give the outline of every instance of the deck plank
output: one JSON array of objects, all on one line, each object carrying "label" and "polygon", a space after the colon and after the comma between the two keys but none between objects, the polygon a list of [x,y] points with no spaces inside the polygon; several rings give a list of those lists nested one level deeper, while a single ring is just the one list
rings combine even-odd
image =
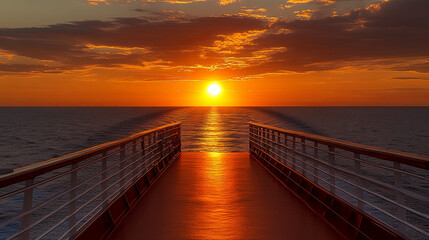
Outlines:
[{"label": "deck plank", "polygon": [[280,239],[342,239],[341,236],[300,200],[286,189],[271,176],[247,153],[205,153],[183,152],[179,157],[166,171],[112,233],[109,239]]}]

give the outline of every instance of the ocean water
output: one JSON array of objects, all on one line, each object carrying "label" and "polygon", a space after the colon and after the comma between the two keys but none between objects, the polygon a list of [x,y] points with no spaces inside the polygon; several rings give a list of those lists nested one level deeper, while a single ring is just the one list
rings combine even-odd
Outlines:
[{"label": "ocean water", "polygon": [[0,168],[15,168],[42,161],[110,141],[116,140],[141,131],[172,122],[183,122],[182,132],[183,151],[218,152],[237,152],[248,151],[248,122],[253,121],[288,129],[336,138],[358,143],[425,155],[429,155],[429,107],[253,107],[190,107],[186,108],[134,107],[2,107],[0,111]]}]

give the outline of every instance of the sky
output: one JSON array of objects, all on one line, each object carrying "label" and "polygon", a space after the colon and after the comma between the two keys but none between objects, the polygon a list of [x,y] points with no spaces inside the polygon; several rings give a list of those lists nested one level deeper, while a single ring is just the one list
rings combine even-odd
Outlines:
[{"label": "sky", "polygon": [[[268,106],[429,106],[429,0],[192,0],[0,0],[0,106]],[[209,96],[205,88],[215,81],[223,90],[219,96]]]}]

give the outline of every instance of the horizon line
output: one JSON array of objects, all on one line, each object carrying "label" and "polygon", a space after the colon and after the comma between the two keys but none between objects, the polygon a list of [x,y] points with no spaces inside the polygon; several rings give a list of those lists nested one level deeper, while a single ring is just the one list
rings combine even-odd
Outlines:
[{"label": "horizon line", "polygon": [[173,105],[171,106],[144,105],[139,106],[133,105],[117,105],[119,106],[111,105],[68,105],[28,105],[30,106],[24,105],[0,105],[0,107],[4,108],[13,107],[47,107],[45,108],[52,107],[95,107],[151,107],[165,108],[172,107],[178,108],[197,107],[205,107],[203,108],[210,107],[429,107],[429,105],[239,105],[235,106],[231,105],[221,106],[176,106]]}]

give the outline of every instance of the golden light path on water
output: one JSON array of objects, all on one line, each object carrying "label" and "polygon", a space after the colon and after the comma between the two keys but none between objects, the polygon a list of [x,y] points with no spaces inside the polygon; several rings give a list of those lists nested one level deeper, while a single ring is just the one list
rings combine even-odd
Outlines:
[{"label": "golden light path on water", "polygon": [[167,123],[178,122],[182,122],[182,150],[196,152],[244,152],[248,150],[248,122],[252,121],[263,122],[268,124],[279,125],[274,117],[261,111],[238,107],[199,107],[197,108],[183,108],[169,112],[150,124],[152,126],[159,126]]},{"label": "golden light path on water", "polygon": [[227,129],[224,129],[224,124],[222,123],[220,114],[217,107],[212,107],[208,113],[205,120],[203,130],[202,128],[202,133],[201,144],[206,146],[208,147],[217,148],[221,148],[222,144],[221,140],[225,138],[226,132]]}]

